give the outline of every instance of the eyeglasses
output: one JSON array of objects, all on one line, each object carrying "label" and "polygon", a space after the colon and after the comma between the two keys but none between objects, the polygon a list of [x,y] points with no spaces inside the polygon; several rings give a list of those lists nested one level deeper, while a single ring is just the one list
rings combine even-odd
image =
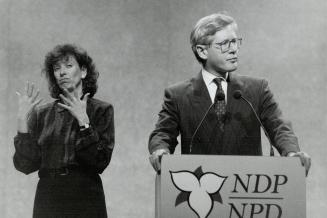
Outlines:
[{"label": "eyeglasses", "polygon": [[231,45],[235,46],[236,44],[237,48],[238,49],[239,49],[242,43],[242,38],[233,38],[235,39],[227,40],[226,40],[222,42],[218,43],[214,43],[214,45],[216,45],[220,47],[222,53],[224,53],[230,50],[231,49]]}]

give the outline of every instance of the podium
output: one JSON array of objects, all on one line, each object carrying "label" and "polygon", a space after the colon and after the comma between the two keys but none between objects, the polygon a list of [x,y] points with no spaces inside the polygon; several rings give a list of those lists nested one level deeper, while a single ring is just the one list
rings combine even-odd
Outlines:
[{"label": "podium", "polygon": [[161,164],[161,174],[156,176],[156,185],[155,218],[253,218],[306,218],[306,202],[305,171],[300,162],[299,158],[248,156],[192,155],[164,155]]}]

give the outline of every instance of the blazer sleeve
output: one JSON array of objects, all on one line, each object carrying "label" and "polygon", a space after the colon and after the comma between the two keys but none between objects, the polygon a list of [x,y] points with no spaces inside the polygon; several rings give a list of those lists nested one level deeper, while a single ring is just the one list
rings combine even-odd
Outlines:
[{"label": "blazer sleeve", "polygon": [[294,133],[290,122],[282,117],[282,113],[276,101],[275,100],[266,80],[263,80],[261,90],[262,90],[261,95],[260,101],[259,115],[262,122],[267,131],[270,138],[273,144],[282,156],[286,156],[290,152],[296,152],[300,150],[298,144],[297,138]]},{"label": "blazer sleeve", "polygon": [[115,135],[114,126],[114,111],[112,105],[107,105],[98,108],[95,112],[94,118],[90,122],[90,127],[87,129],[79,132],[77,141],[75,147],[75,151],[77,160],[81,165],[91,169],[98,173],[102,173],[109,164],[111,159],[115,141],[114,133]]},{"label": "blazer sleeve", "polygon": [[177,138],[179,134],[179,127],[180,119],[178,109],[177,99],[173,95],[173,90],[168,88],[169,89],[165,89],[164,96],[164,100],[161,111],[159,113],[159,117],[157,122],[155,126],[155,130],[150,134],[148,146],[149,152],[151,153],[159,149],[164,149],[169,150],[170,153],[174,153],[175,148],[178,143]]},{"label": "blazer sleeve", "polygon": [[38,133],[37,126],[37,111],[33,110],[28,120],[28,133],[22,133],[18,132],[14,139],[15,152],[13,158],[13,162],[16,169],[21,172],[28,174],[38,170],[41,164],[41,152],[40,147],[37,142],[37,137]]}]

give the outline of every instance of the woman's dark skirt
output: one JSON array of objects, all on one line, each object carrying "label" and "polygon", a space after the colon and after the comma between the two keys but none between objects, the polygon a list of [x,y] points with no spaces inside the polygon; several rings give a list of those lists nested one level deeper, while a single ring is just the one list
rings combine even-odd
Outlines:
[{"label": "woman's dark skirt", "polygon": [[33,218],[85,218],[107,218],[105,199],[102,183],[100,176],[96,174],[94,175],[84,175],[78,174],[76,175],[70,175],[40,178],[37,187],[35,198],[33,214]]}]

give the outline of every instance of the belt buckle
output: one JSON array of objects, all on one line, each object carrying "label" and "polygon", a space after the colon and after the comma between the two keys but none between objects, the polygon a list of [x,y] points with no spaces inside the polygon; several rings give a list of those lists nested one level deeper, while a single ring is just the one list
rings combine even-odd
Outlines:
[{"label": "belt buckle", "polygon": [[62,176],[65,176],[69,174],[69,171],[67,167],[65,167],[64,170],[64,172],[62,172],[58,175]]}]

